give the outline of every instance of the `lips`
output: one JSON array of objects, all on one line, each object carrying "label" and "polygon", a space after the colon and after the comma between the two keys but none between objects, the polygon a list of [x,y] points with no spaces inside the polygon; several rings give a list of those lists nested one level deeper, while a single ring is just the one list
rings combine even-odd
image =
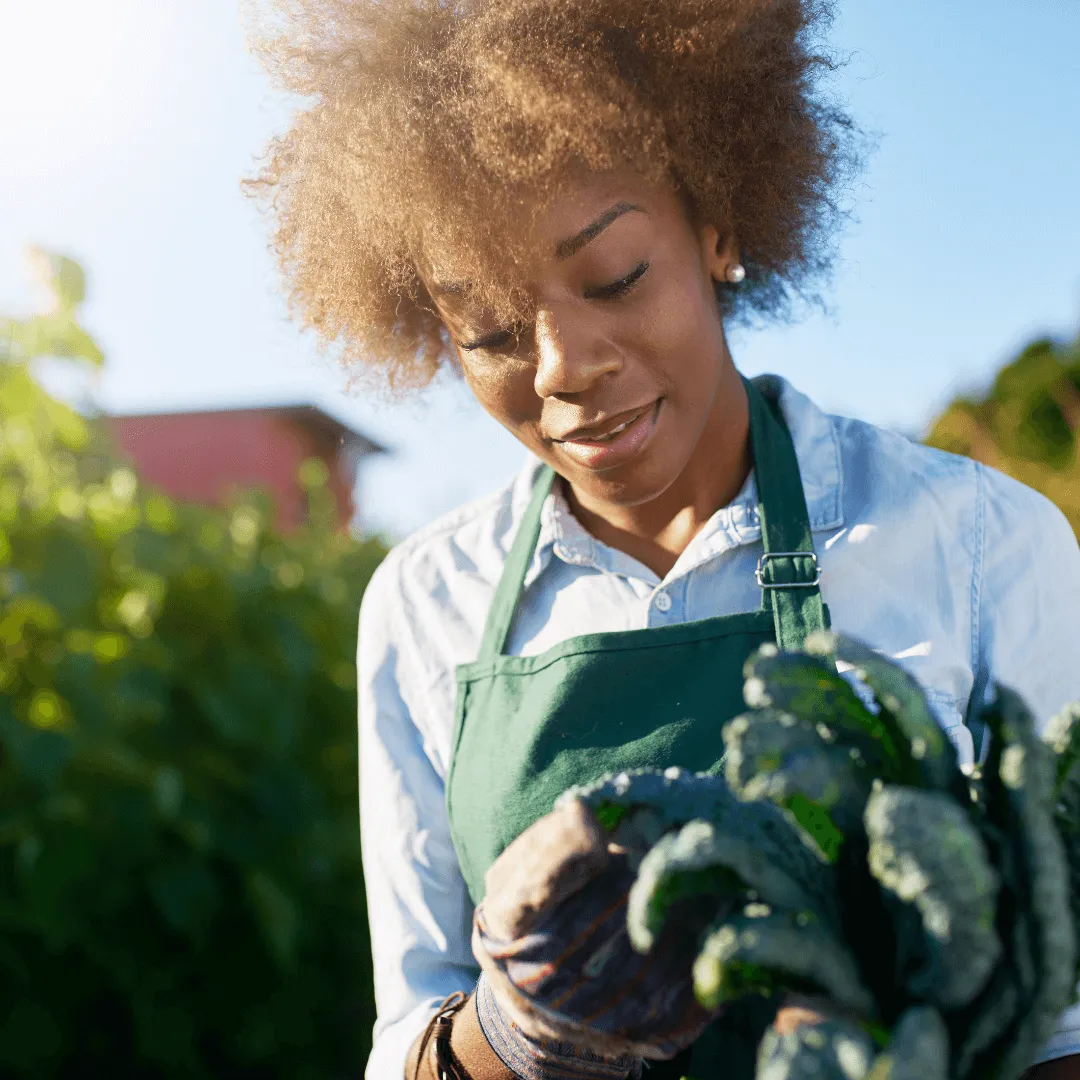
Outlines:
[{"label": "lips", "polygon": [[554,441],[560,452],[579,466],[592,471],[603,471],[621,466],[642,451],[655,431],[663,403],[662,398],[643,407],[605,418],[603,422],[573,431],[569,437]]},{"label": "lips", "polygon": [[602,442],[617,436],[644,413],[654,407],[657,403],[653,401],[633,409],[614,414],[595,423],[577,428],[560,437],[552,439],[558,443],[571,443]]}]

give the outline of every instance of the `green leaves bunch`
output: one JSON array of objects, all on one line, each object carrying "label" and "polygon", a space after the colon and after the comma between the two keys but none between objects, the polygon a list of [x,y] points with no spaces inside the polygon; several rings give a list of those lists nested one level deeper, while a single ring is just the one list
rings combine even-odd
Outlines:
[{"label": "green leaves bunch", "polygon": [[6,323],[0,346],[0,1075],[16,1077],[327,1078],[358,1074],[366,1055],[374,1012],[356,815],[355,622],[360,593],[384,550],[334,531],[321,463],[305,468],[312,510],[306,525],[285,536],[275,531],[268,501],[246,494],[222,510],[183,505],[145,487],[114,454],[103,426],[50,398],[33,377],[38,354],[99,357],[64,295],[81,298],[81,279],[64,260],[52,260],[58,301],[49,317]]},{"label": "green leaves bunch", "polygon": [[[918,684],[902,669],[853,640],[817,633],[799,654],[764,647],[747,662],[745,698],[751,711],[727,723],[721,776],[680,772],[624,774],[566,794],[587,801],[618,838],[648,838],[628,907],[628,931],[636,947],[647,952],[687,898],[712,897],[718,916],[701,940],[694,976],[701,1003],[723,1012],[716,1028],[746,1022],[738,1006],[750,999],[813,1001],[828,1021],[784,1035],[767,1031],[757,1051],[757,1074],[769,1080],[802,1077],[1015,1080],[1033,1061],[1071,999],[1077,976],[1076,926],[1080,903],[1080,707],[1066,712],[1038,738],[1031,715],[1017,695],[1000,686],[982,714],[991,740],[981,769],[961,769]],[[855,672],[852,682],[837,673],[840,665]]]}]

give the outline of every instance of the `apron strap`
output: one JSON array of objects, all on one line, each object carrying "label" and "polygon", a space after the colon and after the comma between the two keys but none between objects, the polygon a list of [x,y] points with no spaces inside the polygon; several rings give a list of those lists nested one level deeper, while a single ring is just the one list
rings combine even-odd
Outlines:
[{"label": "apron strap", "polygon": [[519,525],[492,602],[486,623],[484,637],[479,656],[479,660],[492,660],[503,653],[525,577],[532,560],[541,528],[543,504],[551,490],[555,475],[553,469],[544,465],[536,481],[530,500]]},{"label": "apron strap", "polygon": [[801,649],[807,635],[814,631],[828,629],[828,622],[819,586],[820,575],[798,463],[790,434],[775,399],[767,397],[756,384],[744,378],[750,405],[751,434],[762,536],[763,552],[756,571],[757,582],[763,588],[765,606],[772,609],[777,645],[781,651],[795,651]]},{"label": "apron strap", "polygon": [[[829,628],[818,583],[820,576],[797,459],[792,441],[777,403],[768,399],[754,383],[744,378],[750,409],[750,427],[764,552],[758,564],[757,579],[772,610],[777,644],[782,651],[800,650],[808,633]],[[552,488],[555,472],[548,466],[542,466],[510,550],[487,619],[479,660],[491,660],[503,654],[524,580],[534,554],[541,527],[543,505]]]}]

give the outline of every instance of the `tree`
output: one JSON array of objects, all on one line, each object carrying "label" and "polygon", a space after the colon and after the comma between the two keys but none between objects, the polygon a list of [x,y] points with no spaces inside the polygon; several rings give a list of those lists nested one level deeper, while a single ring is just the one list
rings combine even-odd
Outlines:
[{"label": "tree", "polygon": [[102,353],[77,320],[84,291],[83,273],[72,260],[39,254],[54,299],[49,311],[26,320],[0,320],[0,1075],[39,1078],[332,1078],[357,1075],[366,1057],[374,1013],[358,833],[354,674],[356,612],[364,586],[385,550],[336,533],[322,463],[308,462],[301,476],[309,490],[310,518],[295,534],[275,533],[267,499],[249,493],[224,510],[181,504],[147,488],[115,457],[104,427],[51,398],[34,379],[32,362],[44,354],[100,364]]},{"label": "tree", "polygon": [[1080,537],[1080,459],[1077,448],[1080,425],[1080,337],[1065,345],[1045,338],[1032,343],[999,372],[989,390],[981,396],[962,397],[953,402],[933,425],[927,440],[931,445],[975,458],[1012,476],[1046,495],[1061,508]]}]

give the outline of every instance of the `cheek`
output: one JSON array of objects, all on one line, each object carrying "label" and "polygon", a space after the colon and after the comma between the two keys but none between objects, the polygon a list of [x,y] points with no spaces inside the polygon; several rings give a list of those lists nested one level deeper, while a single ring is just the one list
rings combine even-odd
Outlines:
[{"label": "cheek", "polygon": [[658,366],[668,377],[673,389],[686,391],[696,396],[700,379],[715,373],[721,356],[722,326],[712,296],[703,296],[697,282],[670,281],[643,315],[640,331],[648,352]]},{"label": "cheek", "polygon": [[473,362],[465,359],[462,366],[465,381],[481,406],[496,420],[524,441],[528,441],[528,429],[540,420],[542,404],[535,391],[535,370],[532,365],[507,358],[496,363]]}]

